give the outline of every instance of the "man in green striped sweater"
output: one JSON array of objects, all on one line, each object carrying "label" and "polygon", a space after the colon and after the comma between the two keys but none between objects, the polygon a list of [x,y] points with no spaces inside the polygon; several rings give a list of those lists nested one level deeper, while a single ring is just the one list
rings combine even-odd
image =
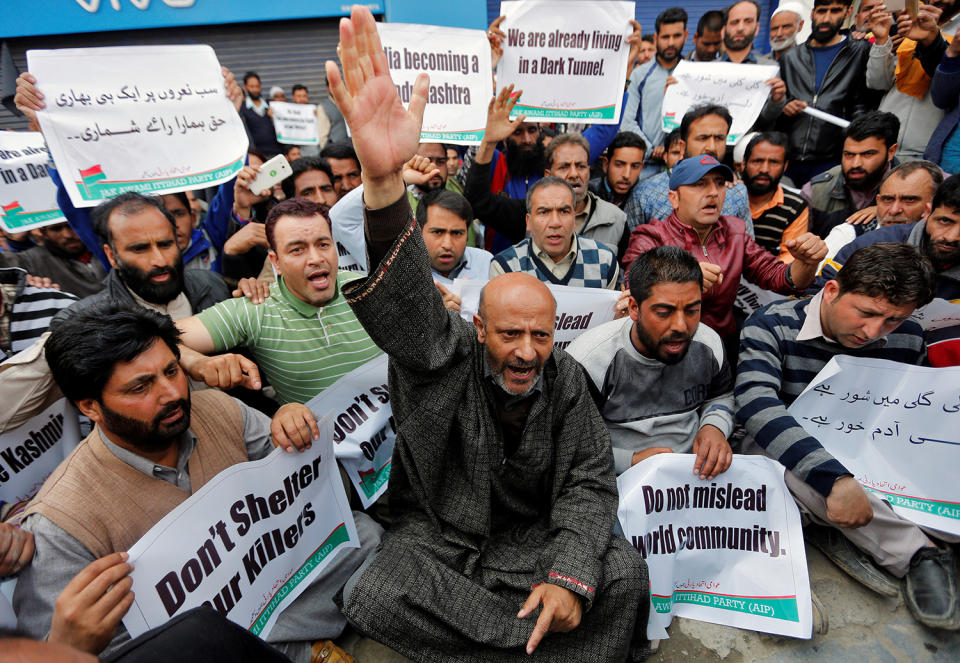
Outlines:
[{"label": "man in green striped sweater", "polygon": [[[248,347],[282,403],[305,403],[350,371],[378,356],[381,352],[363,329],[341,293],[342,286],[359,275],[338,269],[338,255],[328,218],[318,205],[306,199],[296,198],[281,203],[272,209],[265,223],[270,259],[277,274],[277,281],[271,286],[269,295],[261,304],[244,297],[223,301],[197,315],[178,321],[183,344],[201,353],[223,352],[239,347]],[[256,369],[236,355],[229,355],[221,364],[219,386],[226,388],[240,382],[257,380],[260,376],[242,375]]]}]

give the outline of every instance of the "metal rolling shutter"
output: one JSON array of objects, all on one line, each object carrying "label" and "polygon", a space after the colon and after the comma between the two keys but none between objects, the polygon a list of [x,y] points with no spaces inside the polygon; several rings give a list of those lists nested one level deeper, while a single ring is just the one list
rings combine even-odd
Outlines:
[{"label": "metal rolling shutter", "polygon": [[[282,85],[289,99],[292,84],[299,83],[307,85],[312,103],[318,102],[327,97],[324,75],[324,61],[336,58],[336,46],[338,39],[338,17],[286,21],[198,26],[19,38],[7,40],[15,62],[22,72],[26,70],[26,49],[92,47],[101,46],[200,43],[212,45],[221,64],[229,68],[241,83],[244,72],[254,70],[260,75],[265,96],[272,85]],[[0,106],[0,130],[9,129],[23,130],[27,128],[26,119],[16,117]]]}]

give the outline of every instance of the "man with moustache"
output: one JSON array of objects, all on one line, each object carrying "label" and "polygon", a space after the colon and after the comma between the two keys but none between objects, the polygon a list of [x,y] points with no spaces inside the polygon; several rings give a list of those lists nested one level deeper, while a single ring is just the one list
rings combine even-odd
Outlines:
[{"label": "man with moustache", "polygon": [[734,427],[733,378],[718,334],[700,322],[703,278],[700,266],[691,254],[675,246],[660,246],[645,252],[632,263],[627,279],[630,287],[629,316],[589,330],[574,340],[566,350],[584,367],[592,394],[610,433],[616,472],[620,474],[651,455],[675,452],[696,454],[693,470],[701,479],[711,479],[731,466],[732,451],[727,439]]},{"label": "man with moustache", "polygon": [[876,198],[876,218],[866,223],[843,223],[834,227],[825,239],[828,249],[826,261],[831,260],[839,250],[860,236],[875,229],[897,224],[913,224],[926,218],[932,210],[932,200],[944,178],[943,171],[937,165],[927,161],[910,161],[894,167],[885,175]]},{"label": "man with moustache", "polygon": [[[683,117],[679,130],[684,149],[684,159],[707,154],[719,161],[723,160],[726,149],[726,141],[732,118],[726,107],[713,104],[705,104],[690,109]],[[668,193],[671,174],[666,171],[640,181],[634,188],[624,209],[630,230],[658,219],[665,219],[673,212]],[[747,192],[742,182],[737,182],[728,188],[723,201],[722,214],[742,219],[746,225],[747,234],[753,237],[754,231]]]},{"label": "man with moustache", "polygon": [[[568,183],[574,192],[574,231],[581,236],[603,244],[611,251],[619,255],[626,244],[626,214],[615,205],[606,201],[589,191],[590,144],[581,134],[566,133],[556,136],[548,145],[545,158],[547,165],[541,175],[557,177]],[[512,86],[507,86],[492,102],[482,143],[476,154],[476,162],[467,177],[464,195],[470,203],[476,218],[511,242],[516,243],[524,240],[529,209],[529,192],[526,200],[515,200],[494,194],[485,164],[489,162],[496,143],[513,132],[523,119],[510,120],[509,114],[520,96],[512,96]]]},{"label": "man with moustache", "polygon": [[642,171],[646,149],[646,144],[640,136],[632,132],[620,132],[609,146],[602,158],[603,175],[589,181],[589,190],[598,197],[623,209]]},{"label": "man with moustache", "polygon": [[104,290],[81,300],[55,318],[54,324],[65,318],[106,301],[129,308],[147,308],[169,315],[175,320],[191,315],[231,296],[220,275],[204,270],[191,270],[190,279],[185,279],[181,253],[175,237],[175,221],[160,199],[133,192],[126,192],[98,205],[91,214],[94,228],[103,243],[103,249],[112,269],[104,281]]},{"label": "man with moustache", "polygon": [[750,64],[771,64],[772,60],[767,56],[757,53],[754,48],[753,43],[759,31],[759,24],[761,13],[760,5],[753,0],[742,0],[731,5],[724,10],[724,24],[722,35],[725,49],[719,60],[727,62]]},{"label": "man with moustache", "polygon": [[790,136],[788,155],[791,164],[786,174],[798,186],[804,185],[814,176],[836,165],[839,161],[838,146],[842,144],[842,128],[804,114],[803,109],[810,105],[830,114],[851,120],[868,110],[869,95],[864,82],[870,43],[864,40],[852,40],[839,31],[851,11],[851,0],[815,0],[811,17],[813,27],[809,41],[789,50],[779,59],[780,75],[786,86],[786,103],[778,127]]},{"label": "man with moustache", "polygon": [[99,261],[91,253],[66,222],[40,228],[43,244],[18,253],[0,252],[0,267],[20,267],[33,276],[44,277],[59,285],[61,290],[81,298],[95,294],[103,289],[103,279],[106,273]]},{"label": "man with moustache", "polygon": [[[279,409],[273,419],[214,389],[192,393],[179,363],[178,332],[170,318],[144,308],[122,309],[107,303],[87,309],[54,328],[46,345],[46,357],[55,382],[79,410],[96,424],[94,429],[48,479],[24,510],[23,528],[34,535],[35,553],[32,562],[20,573],[13,600],[19,627],[32,638],[50,638],[94,654],[115,652],[130,636],[120,623],[133,601],[125,552],[165,516],[222,471],[238,463],[265,458],[279,445],[289,452],[306,449],[318,433],[304,418],[305,405],[291,403]],[[321,649],[341,633],[346,623],[332,598],[378,544],[382,530],[364,513],[354,512],[361,548],[343,552],[282,614],[266,640],[297,663],[316,661]],[[191,643],[184,642],[182,655],[189,657]]]},{"label": "man with moustache", "polygon": [[802,194],[811,208],[810,230],[824,239],[834,227],[843,223],[854,213],[873,205],[882,180],[891,167],[896,166],[897,138],[901,124],[895,114],[879,111],[870,111],[858,117],[844,130],[840,164],[814,177],[802,187]]},{"label": "man with moustache", "polygon": [[441,282],[449,282],[455,278],[473,279],[483,281],[489,279],[489,267],[493,256],[487,251],[467,245],[469,227],[473,219],[472,209],[468,201],[461,195],[452,191],[437,189],[424,195],[414,213],[430,260],[431,270],[435,279]]},{"label": "man with moustache", "polygon": [[771,15],[769,30],[769,39],[771,46],[771,55],[777,62],[789,50],[796,45],[797,35],[803,28],[804,22],[803,18],[806,12],[804,6],[798,2],[781,2]]},{"label": "man with moustache", "polygon": [[727,194],[726,182],[733,180],[733,171],[708,154],[683,160],[675,166],[669,180],[669,199],[674,211],[665,219],[638,226],[631,235],[629,246],[623,259],[625,269],[643,253],[657,246],[677,246],[690,252],[699,259],[703,273],[703,321],[720,335],[728,358],[737,356],[737,329],[733,314],[733,305],[742,276],[759,287],[786,295],[797,294],[813,282],[819,264],[827,251],[823,241],[807,232],[786,243],[794,261],[787,266],[761,247],[747,234],[743,220],[722,214],[724,199]]},{"label": "man with moustache", "polygon": [[621,131],[631,131],[643,137],[647,147],[647,163],[640,177],[641,181],[659,172],[663,149],[662,103],[667,82],[682,57],[682,49],[688,35],[686,11],[679,7],[671,7],[660,13],[655,22],[657,55],[649,64],[636,67],[630,77],[627,90],[628,94],[622,114]]},{"label": "man with moustache", "polygon": [[[910,224],[894,224],[863,234],[837,252],[833,259],[824,263],[816,284],[817,288],[835,278],[855,252],[862,247],[881,242],[901,242],[917,248],[933,265],[935,272],[935,296],[950,301],[960,299],[960,175],[953,175],[945,180],[932,199],[932,210],[925,220]],[[925,331],[929,363],[934,366],[960,366],[960,326]]]},{"label": "man with moustache", "polygon": [[693,38],[694,48],[687,57],[688,60],[696,62],[712,62],[720,57],[723,43],[722,33],[724,24],[723,11],[713,10],[704,13],[698,21],[696,31]]},{"label": "man with moustache", "polygon": [[787,242],[807,232],[809,212],[807,203],[797,191],[786,189],[779,183],[788,164],[786,158],[787,137],[779,132],[758,133],[747,144],[744,154],[742,178],[748,192],[757,243],[784,262],[789,263],[794,259],[786,247]]},{"label": "man with moustache", "polygon": [[444,189],[461,194],[463,190],[457,178],[450,176],[448,167],[449,159],[446,148],[442,143],[421,143],[418,149],[417,154],[408,164],[420,167],[404,168],[404,177],[408,185],[407,189],[409,201],[415,213],[418,208],[419,201],[429,192]]}]

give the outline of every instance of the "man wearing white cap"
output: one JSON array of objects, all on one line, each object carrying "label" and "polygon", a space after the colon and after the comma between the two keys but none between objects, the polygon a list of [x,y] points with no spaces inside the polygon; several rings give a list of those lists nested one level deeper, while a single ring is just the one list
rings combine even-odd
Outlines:
[{"label": "man wearing white cap", "polygon": [[797,43],[798,36],[804,25],[803,17],[807,12],[799,2],[785,2],[780,4],[771,16],[769,35],[772,57],[777,60],[787,51]]}]

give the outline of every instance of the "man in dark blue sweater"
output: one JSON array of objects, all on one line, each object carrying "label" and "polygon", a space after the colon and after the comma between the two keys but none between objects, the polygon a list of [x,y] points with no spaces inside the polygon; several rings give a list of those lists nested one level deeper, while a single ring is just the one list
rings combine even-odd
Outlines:
[{"label": "man in dark blue sweater", "polygon": [[919,364],[926,358],[922,330],[908,316],[933,298],[934,273],[929,261],[910,245],[881,242],[855,252],[835,278],[810,300],[775,302],[754,313],[744,325],[735,394],[738,419],[748,431],[745,449],[771,456],[786,466],[785,481],[810,523],[806,530],[807,538],[856,579],[881,594],[896,596],[899,590],[889,574],[901,579],[905,602],[918,621],[935,628],[960,629],[954,556],[949,548],[941,549],[920,527],[894,513],[887,503],[863,490],[850,471],[835,459],[786,409],[836,353]]}]

